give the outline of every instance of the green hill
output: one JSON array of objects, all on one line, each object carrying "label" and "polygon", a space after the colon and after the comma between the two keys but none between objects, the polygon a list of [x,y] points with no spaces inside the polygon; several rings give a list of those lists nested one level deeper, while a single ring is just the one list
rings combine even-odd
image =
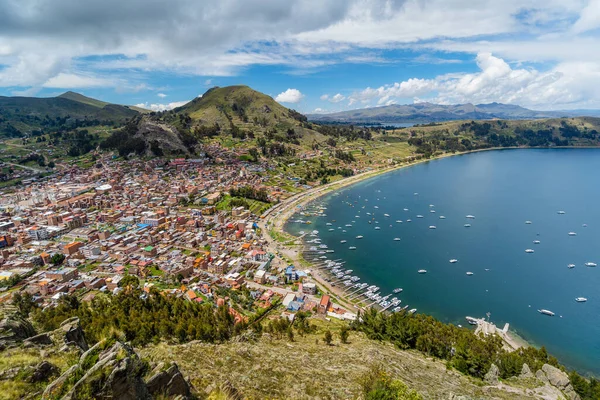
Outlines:
[{"label": "green hill", "polygon": [[107,103],[72,92],[68,92],[56,97],[46,98],[24,97],[0,97],[0,137],[21,137],[32,133],[37,130],[52,131],[63,129],[75,128],[79,126],[114,125],[122,123],[139,113],[129,107]]}]

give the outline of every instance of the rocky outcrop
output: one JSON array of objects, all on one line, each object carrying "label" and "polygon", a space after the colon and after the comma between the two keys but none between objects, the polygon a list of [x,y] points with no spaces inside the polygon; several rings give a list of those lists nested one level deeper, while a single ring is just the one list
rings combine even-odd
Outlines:
[{"label": "rocky outcrop", "polygon": [[62,322],[59,328],[56,332],[61,336],[63,336],[63,338],[65,345],[69,346],[73,345],[84,351],[88,350],[89,347],[85,339],[83,331],[80,325],[79,318],[74,317],[66,320]]},{"label": "rocky outcrop", "polygon": [[541,371],[546,377],[548,382],[553,386],[559,389],[565,393],[569,399],[574,400],[579,400],[579,396],[574,390],[570,382],[568,375],[564,372],[557,368],[548,364],[544,364]]},{"label": "rocky outcrop", "polygon": [[152,155],[159,156],[163,154],[154,154],[160,149],[159,153],[170,154],[178,154],[183,155],[190,154],[190,151],[185,144],[181,134],[177,130],[176,128],[170,125],[153,120],[147,117],[141,117],[137,127],[137,133],[133,136],[143,140],[146,144],[146,151],[147,155]]},{"label": "rocky outcrop", "polygon": [[59,375],[60,371],[58,367],[47,361],[43,361],[37,365],[34,370],[29,380],[32,384],[33,383],[41,382],[49,380],[53,376]]},{"label": "rocky outcrop", "polygon": [[0,345],[4,344],[5,347],[8,344],[20,342],[37,334],[31,323],[28,321],[15,314],[5,317],[0,323]]},{"label": "rocky outcrop", "polygon": [[182,396],[185,398],[189,398],[191,394],[190,387],[179,370],[177,364],[172,364],[168,369],[155,373],[147,382],[147,386],[150,393],[154,396]]},{"label": "rocky outcrop", "polygon": [[496,384],[498,383],[499,373],[499,369],[496,365],[492,363],[489,370],[484,377],[484,381],[490,384]]},{"label": "rocky outcrop", "polygon": [[43,346],[55,344],[54,343],[48,333],[43,333],[26,339],[23,343],[26,347]]},{"label": "rocky outcrop", "polygon": [[525,362],[522,367],[521,373],[520,373],[519,377],[523,379],[531,378],[535,377],[534,376],[529,367]]},{"label": "rocky outcrop", "polygon": [[62,394],[66,391],[65,389],[70,381],[74,379],[81,371],[79,365],[75,364],[47,386],[42,395],[42,399],[53,399],[60,398]]}]

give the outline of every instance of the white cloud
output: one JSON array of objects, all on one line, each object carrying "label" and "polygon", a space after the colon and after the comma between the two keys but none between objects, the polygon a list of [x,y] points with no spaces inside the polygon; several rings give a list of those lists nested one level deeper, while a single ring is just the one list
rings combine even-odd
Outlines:
[{"label": "white cloud", "polygon": [[161,98],[163,98],[167,97],[167,95],[163,93],[158,93],[157,96]]},{"label": "white cloud", "polygon": [[368,105],[387,105],[411,98],[415,100],[425,97],[429,101],[442,104],[499,102],[540,108],[561,109],[584,105],[591,107],[600,107],[600,94],[594,89],[600,85],[600,68],[598,64],[577,62],[561,63],[547,71],[541,71],[531,68],[513,68],[502,59],[488,53],[479,53],[476,59],[480,71],[473,73],[466,73],[441,75],[431,79],[412,78],[402,82],[382,86],[378,88],[367,88],[349,95],[349,105],[359,104]]},{"label": "white cloud", "polygon": [[49,88],[76,89],[83,88],[106,87],[113,87],[115,84],[113,80],[89,76],[65,73],[59,73],[59,74],[49,79],[44,84],[43,82],[42,87]]},{"label": "white cloud", "polygon": [[140,103],[135,105],[135,106],[153,111],[166,111],[171,110],[175,108],[180,107],[188,103],[190,101],[181,101],[177,102],[173,102],[165,104],[157,103]]},{"label": "white cloud", "polygon": [[327,111],[321,108],[315,108],[313,112],[313,113],[318,114],[327,113]]},{"label": "white cloud", "polygon": [[596,29],[596,28],[600,27],[600,0],[590,0],[587,6],[582,10],[579,18],[573,26],[572,31],[574,33],[580,33]]},{"label": "white cloud", "polygon": [[290,88],[276,96],[275,99],[277,102],[284,103],[297,103],[301,101],[304,97],[304,96],[299,90]]},{"label": "white cloud", "polygon": [[347,98],[343,95],[339,93],[336,94],[330,97],[328,94],[324,94],[320,96],[320,100],[324,101],[328,101],[332,103],[338,103],[346,99]]},{"label": "white cloud", "polygon": [[320,96],[320,100],[325,101],[329,99],[329,95],[328,94],[324,94]]}]

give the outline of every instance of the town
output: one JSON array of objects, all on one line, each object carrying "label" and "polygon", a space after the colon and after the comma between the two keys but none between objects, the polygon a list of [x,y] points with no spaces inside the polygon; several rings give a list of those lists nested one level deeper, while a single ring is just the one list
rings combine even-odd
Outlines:
[{"label": "town", "polygon": [[[273,204],[290,197],[293,193],[268,183],[268,163],[245,163],[232,153],[220,148],[213,148],[211,153],[219,156],[186,159],[116,160],[109,154],[99,154],[95,164],[87,169],[73,165],[45,178],[31,179],[2,195],[0,225],[0,294],[2,302],[9,302],[14,291],[26,292],[40,307],[55,306],[62,296],[72,294],[87,302],[102,292],[119,293],[134,278],[146,293],[154,288],[169,296],[181,297],[191,302],[208,303],[216,306],[226,304],[236,320],[245,320],[250,312],[258,308],[278,310],[274,315],[288,317],[292,322],[297,311],[308,311],[329,318],[354,319],[355,315],[336,305],[311,276],[311,272],[292,265],[265,237],[266,233],[260,228],[261,214]],[[228,293],[247,289],[254,303],[251,307],[240,308]],[[230,192],[237,191],[264,201],[232,199]]]}]

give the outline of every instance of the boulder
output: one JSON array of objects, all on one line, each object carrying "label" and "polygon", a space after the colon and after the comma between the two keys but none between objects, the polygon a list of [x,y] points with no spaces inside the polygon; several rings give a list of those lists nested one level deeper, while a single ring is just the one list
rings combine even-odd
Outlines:
[{"label": "boulder", "polygon": [[37,334],[31,323],[25,319],[15,314],[13,314],[4,318],[0,323],[0,342],[19,342]]},{"label": "boulder", "polygon": [[484,377],[484,381],[490,384],[497,384],[498,382],[499,373],[499,369],[496,365],[492,363],[489,370]]},{"label": "boulder", "polygon": [[68,381],[77,373],[80,365],[76,364],[72,366],[55,380],[48,385],[44,391],[42,395],[42,400],[55,399],[63,393],[63,388]]},{"label": "boulder", "polygon": [[541,370],[537,370],[535,375],[536,377],[536,378],[545,383],[549,383],[549,381],[545,373]]},{"label": "boulder", "polygon": [[579,396],[574,390],[570,382],[568,375],[564,372],[557,368],[548,364],[543,364],[542,370],[550,384],[564,392],[568,397],[570,399],[574,400],[578,400]]},{"label": "boulder", "polygon": [[149,392],[154,396],[166,395],[167,396],[182,396],[186,398],[190,397],[191,393],[190,387],[179,370],[177,364],[172,364],[167,370],[158,372],[155,374],[148,380],[147,385]]},{"label": "boulder", "polygon": [[83,351],[87,351],[89,347],[85,339],[84,334],[79,321],[79,318],[75,317],[66,320],[62,322],[58,330],[63,336],[66,345],[73,345],[77,347]]},{"label": "boulder", "polygon": [[53,376],[59,375],[60,371],[58,367],[47,361],[43,361],[37,365],[34,370],[29,380],[30,382],[34,383],[46,381]]},{"label": "boulder", "polygon": [[533,378],[534,376],[529,367],[525,362],[522,367],[521,373],[520,373],[519,377],[523,379],[529,378]]},{"label": "boulder", "polygon": [[53,343],[52,339],[48,333],[44,333],[25,339],[23,343],[26,347],[43,346],[48,345],[52,345]]}]

